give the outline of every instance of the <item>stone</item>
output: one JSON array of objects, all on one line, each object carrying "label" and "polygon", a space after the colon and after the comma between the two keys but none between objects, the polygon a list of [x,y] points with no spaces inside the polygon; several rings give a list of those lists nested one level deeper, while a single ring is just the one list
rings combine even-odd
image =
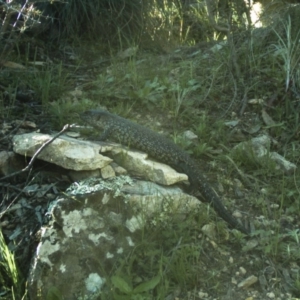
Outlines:
[{"label": "stone", "polygon": [[[162,204],[166,199],[166,194],[178,193],[181,197],[183,193],[176,189],[172,191],[168,187],[160,189],[161,195],[155,192],[155,183],[152,189],[150,183],[134,181],[139,186],[148,185],[148,191],[152,191],[152,201],[160,201],[160,205],[152,206],[152,210],[148,210],[148,200],[142,200],[144,196],[139,194],[140,200],[131,201],[132,195],[126,195],[117,191],[115,181],[120,179],[114,178],[104,182],[111,183],[111,187],[107,187],[94,193],[74,196],[76,192],[70,197],[60,197],[53,204],[51,208],[52,222],[41,229],[41,239],[34,257],[28,281],[28,289],[31,300],[37,300],[46,299],[52,293],[65,300],[82,299],[95,299],[102,293],[108,293],[110,288],[106,283],[110,278],[110,272],[115,264],[128,256],[140,241],[142,235],[147,234],[147,224],[153,221],[153,213],[157,214],[163,209],[174,209]],[[171,218],[178,217],[178,211],[185,212],[191,203],[182,198],[178,197],[176,215],[168,214]],[[190,206],[189,211],[194,211],[196,207]],[[199,207],[200,201],[193,199]],[[143,195],[147,190],[143,189]],[[169,216],[165,216],[166,222]],[[126,183],[125,177],[122,182]],[[79,185],[74,185],[75,189]]]},{"label": "stone", "polygon": [[[165,164],[161,163],[148,159],[148,154],[137,151],[128,150],[123,147],[113,147],[110,152],[110,155],[116,163],[124,168],[131,174],[134,176],[141,176],[145,179],[151,181],[164,185],[171,185],[180,182],[184,181],[188,181],[188,176],[184,174],[176,172],[173,168]],[[103,150],[100,151],[103,153]]]},{"label": "stone", "polygon": [[116,176],[114,169],[113,170],[112,166],[108,165],[106,166],[105,167],[101,169],[101,174],[103,179],[106,179],[111,178]]},{"label": "stone", "polygon": [[285,174],[293,173],[297,167],[296,165],[288,161],[278,153],[270,151],[271,140],[268,135],[264,135],[251,139],[250,141],[242,142],[235,146],[232,151],[233,154],[240,153],[252,161],[254,159],[255,161],[263,166],[268,166],[268,163],[276,163],[276,169],[282,170]]},{"label": "stone", "polygon": [[[113,160],[100,154],[99,153],[99,147],[94,143],[78,140],[65,136],[60,136],[47,146],[38,156],[39,159],[53,163],[67,169],[76,170],[95,170],[106,166]],[[13,151],[19,154],[29,156],[33,156],[40,147],[52,137],[51,135],[32,132],[25,134],[17,135],[13,137]]]},{"label": "stone", "polygon": [[252,275],[250,276],[238,284],[238,288],[244,288],[244,289],[249,287],[256,283],[258,280],[258,278],[256,276]]},{"label": "stone", "polygon": [[24,160],[19,156],[12,152],[8,151],[1,151],[0,154],[0,174],[5,176],[15,172],[20,171],[25,167]]}]

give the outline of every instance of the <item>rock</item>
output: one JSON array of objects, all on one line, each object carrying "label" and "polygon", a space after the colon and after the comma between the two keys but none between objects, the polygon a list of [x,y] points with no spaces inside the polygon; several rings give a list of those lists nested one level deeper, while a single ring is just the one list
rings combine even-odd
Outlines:
[{"label": "rock", "polygon": [[103,179],[107,179],[110,178],[115,177],[115,172],[113,168],[111,167],[113,166],[108,165],[106,166],[105,167],[101,169],[101,174]]},{"label": "rock", "polygon": [[247,158],[251,160],[255,159],[256,162],[264,166],[269,163],[276,163],[276,168],[281,170],[286,173],[291,173],[297,168],[296,165],[288,161],[278,153],[269,151],[270,147],[271,141],[270,137],[266,135],[263,135],[258,137],[254,138],[249,141],[240,143],[233,148],[232,153],[235,154],[239,153],[246,156]]},{"label": "rock", "polygon": [[[196,210],[193,206],[189,207],[189,202],[183,201],[179,190],[159,187],[160,196],[156,189],[157,184],[150,188],[152,183],[135,181],[136,185],[135,190],[139,192],[140,202],[136,199],[132,202],[132,195],[123,195],[116,187],[118,178],[103,181],[107,186],[96,193],[73,196],[80,190],[80,184],[74,184],[75,189],[71,197],[61,197],[54,202],[51,211],[53,218],[52,224],[46,226],[41,229],[41,240],[33,261],[28,282],[29,295],[31,300],[47,299],[47,295],[51,294],[55,286],[54,294],[59,294],[61,299],[69,300],[78,299],[91,299],[101,294],[103,290],[111,288],[106,283],[110,278],[110,271],[118,260],[127,258],[140,239],[141,231],[147,235],[147,229],[145,225],[153,220],[153,213],[157,213],[168,206],[162,205],[163,201],[167,201],[166,195],[174,193],[180,195],[177,205],[179,211]],[[149,201],[144,198],[147,191],[152,191],[152,202],[160,198],[160,205],[153,205],[149,211]],[[120,183],[120,190],[128,190],[128,184],[124,175],[123,187]],[[194,199],[199,207],[201,201]],[[179,216],[176,210],[176,214],[172,218]],[[133,193],[134,188],[129,192]]]},{"label": "rock", "polygon": [[252,275],[250,276],[238,284],[239,289],[240,288],[244,288],[244,289],[249,287],[254,284],[258,281],[258,278],[256,276]]},{"label": "rock", "polygon": [[216,229],[214,224],[208,224],[204,225],[201,229],[204,234],[208,237],[213,240],[215,240],[216,234]]},{"label": "rock", "polygon": [[36,129],[37,127],[35,123],[30,121],[19,120],[15,120],[15,122],[14,123],[22,128]]},{"label": "rock", "polygon": [[204,299],[208,298],[209,294],[208,296],[208,293],[205,293],[201,291],[199,293],[198,291],[198,296],[200,299]]},{"label": "rock", "polygon": [[[128,150],[121,146],[116,144],[110,144],[114,146],[110,149],[110,155],[116,163],[120,165],[124,168],[131,174],[135,176],[141,176],[145,179],[164,185],[171,185],[180,182],[188,180],[188,176],[184,174],[177,172],[169,166],[165,164],[161,163],[148,159],[148,154],[137,151]],[[101,149],[101,153],[106,152],[107,148]]]},{"label": "rock", "polygon": [[[80,171],[94,170],[101,169],[102,178],[110,178],[115,176],[115,170],[109,165],[113,160],[121,166],[117,169],[120,174],[128,172],[134,176],[138,176],[151,181],[164,185],[169,185],[188,180],[187,175],[179,173],[167,165],[149,159],[147,154],[136,151],[128,150],[119,144],[99,142],[91,142],[75,139],[65,136],[61,136],[55,140],[50,144],[39,154],[38,158],[55,164],[71,170]],[[15,152],[24,155],[33,156],[43,143],[49,140],[52,136],[45,134],[32,133],[28,134],[16,135],[13,140]],[[72,179],[75,180],[88,177],[88,173],[84,172],[78,174],[70,173]],[[98,153],[109,153],[111,158]],[[95,175],[94,171],[91,176]]]},{"label": "rock", "polygon": [[113,161],[110,165],[112,166],[114,170],[117,175],[124,175],[128,173],[126,169],[125,169],[114,162]]},{"label": "rock", "polygon": [[6,151],[1,151],[0,154],[0,174],[5,176],[15,172],[20,171],[25,167],[24,160],[19,156],[12,152]]},{"label": "rock", "polygon": [[193,132],[189,130],[188,130],[184,132],[183,135],[184,138],[191,141],[199,139],[198,138],[198,136]]},{"label": "rock", "polygon": [[[75,170],[95,170],[106,166],[113,160],[100,154],[99,153],[99,147],[94,143],[72,139],[71,137],[61,136],[56,139],[50,144],[39,154],[38,158],[45,161],[50,162],[68,169]],[[47,141],[53,137],[47,134],[33,133],[29,133],[27,134],[17,135],[13,137],[13,151],[19,154],[29,156],[33,156],[38,149]]]},{"label": "rock", "polygon": [[265,295],[270,299],[274,299],[275,297],[275,296],[274,292],[270,292]]},{"label": "rock", "polygon": [[271,152],[270,154],[270,158],[276,162],[277,166],[277,168],[282,170],[283,172],[288,173],[293,173],[297,167],[296,166],[296,165],[288,161],[283,157],[279,154],[275,152]]},{"label": "rock", "polygon": [[242,218],[242,216],[241,212],[237,211],[235,211],[231,214],[236,218],[238,219]]},{"label": "rock", "polygon": [[131,195],[128,198],[128,203],[142,211],[142,215],[145,215],[149,217],[161,210],[164,203],[168,202],[168,209],[183,214],[187,213],[192,210],[198,208],[201,202],[196,198],[190,195],[184,193],[180,188],[176,187],[163,187],[151,182],[146,181],[134,180],[131,185],[126,184],[121,188],[121,192]]},{"label": "rock", "polygon": [[[110,217],[114,210],[113,208],[106,214],[105,209],[106,205],[101,201],[105,198],[109,198],[108,204],[118,207],[115,202],[120,200],[113,198],[112,193],[104,191],[87,198],[83,196],[76,199],[81,201],[68,200],[67,198],[62,198],[57,201],[52,210],[54,221],[51,227],[48,226],[41,229],[41,241],[37,249],[36,255],[31,269],[28,288],[31,299],[46,299],[49,292],[54,286],[63,299],[69,300],[83,296],[94,296],[101,292],[102,286],[106,282],[104,268],[106,266],[105,271],[109,271],[113,264],[115,256],[119,256],[118,250],[128,248],[132,248],[126,239],[127,235],[117,234],[111,236],[111,230],[122,224],[122,217],[120,214],[120,224],[118,224]],[[126,233],[126,227],[121,232]]]},{"label": "rock", "polygon": [[67,136],[72,138],[76,138],[80,137],[80,133],[79,132],[75,132],[69,131],[65,133],[66,135]]},{"label": "rock", "polygon": [[271,142],[270,138],[266,135],[264,135],[252,139],[249,141],[244,142],[240,143],[233,148],[233,152],[238,151],[240,151],[245,155],[251,159],[253,159],[253,155],[256,158],[260,158],[264,157],[268,155]]},{"label": "rock", "polygon": [[[59,198],[52,203],[51,214],[53,218],[51,223],[41,229],[41,239],[34,258],[28,280],[28,289],[31,300],[46,299],[53,296],[68,300],[77,299],[89,299],[96,298],[105,289],[111,288],[105,283],[110,279],[108,274],[119,259],[125,259],[140,240],[141,229],[144,235],[149,228],[148,223],[155,227],[155,220],[152,216],[159,214],[159,221],[168,222],[168,217],[178,218],[179,222],[189,213],[198,209],[201,202],[192,196],[184,194],[179,187],[163,187],[153,182],[136,180],[124,175],[116,177],[114,169],[111,165],[112,158],[129,171],[162,184],[168,185],[189,179],[185,174],[180,174],[168,166],[148,159],[146,154],[135,151],[130,151],[117,144],[103,143],[91,143],[73,139],[69,137],[59,137],[45,148],[38,158],[43,159],[73,170],[71,174],[76,182],[64,192],[69,196]],[[50,139],[50,135],[33,133],[16,136],[14,140],[14,150],[20,154],[33,155],[42,144]],[[102,176],[109,179],[89,178],[83,181],[78,181],[79,176],[88,176],[85,170],[92,170],[96,176],[101,171]],[[27,192],[35,191],[37,187],[31,186]],[[102,155],[98,152],[109,154],[111,158]],[[12,234],[19,234],[17,229]],[[42,214],[40,210],[34,213]]]}]

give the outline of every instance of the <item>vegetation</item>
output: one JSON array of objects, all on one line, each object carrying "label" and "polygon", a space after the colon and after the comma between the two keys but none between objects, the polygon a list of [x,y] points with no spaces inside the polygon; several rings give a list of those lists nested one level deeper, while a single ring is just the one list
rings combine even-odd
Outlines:
[{"label": "vegetation", "polygon": [[[253,249],[238,232],[228,238],[221,222],[216,221],[213,214],[194,214],[183,222],[162,223],[158,215],[156,220],[158,224],[146,242],[141,238],[141,244],[121,263],[117,264],[110,277],[109,287],[116,299],[165,299],[169,294],[176,295],[176,289],[197,299],[199,283],[217,296],[226,294],[226,286],[219,283],[220,272],[231,274],[238,265],[244,263],[240,254],[235,256],[236,264],[228,266],[228,257],[221,253],[236,250],[251,257],[250,273],[272,266],[278,271],[292,265],[294,271],[290,279],[289,291],[295,298],[300,296],[299,210],[299,170],[287,175],[270,164],[261,164],[253,158],[231,151],[236,144],[263,133],[268,133],[274,142],[270,147],[296,165],[299,160],[299,92],[300,86],[299,5],[271,1],[260,16],[263,27],[255,28],[250,20],[250,7],[238,0],[211,7],[213,1],[204,1],[138,0],[89,0],[34,3],[27,2],[22,6],[14,0],[9,3],[1,3],[0,54],[0,115],[2,119],[22,118],[24,111],[40,125],[43,120],[34,116],[38,112],[49,120],[51,128],[59,129],[67,122],[78,121],[76,113],[91,108],[103,107],[159,131],[163,130],[173,137],[174,141],[202,162],[213,182],[220,182],[226,198],[233,198],[242,188],[247,212],[257,228],[253,235],[259,242]],[[0,234],[0,299],[26,299],[26,287],[12,251]],[[210,253],[213,242],[200,235],[199,230],[207,222],[217,223],[219,246]],[[182,132],[188,129],[198,135],[198,143],[184,138]],[[279,295],[284,288],[279,282],[274,291]],[[242,200],[227,204],[231,210]],[[228,178],[234,178],[242,184],[241,188]],[[274,123],[264,121],[267,113]],[[48,299],[57,299],[50,295]]]}]

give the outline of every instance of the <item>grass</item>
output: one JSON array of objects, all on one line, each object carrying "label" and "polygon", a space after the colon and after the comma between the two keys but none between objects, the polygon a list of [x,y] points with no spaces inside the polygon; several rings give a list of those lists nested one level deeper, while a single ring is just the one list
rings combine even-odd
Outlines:
[{"label": "grass", "polygon": [[275,29],[274,31],[278,38],[278,43],[274,45],[275,51],[274,55],[279,56],[283,59],[284,63],[283,68],[285,75],[285,91],[287,92],[291,84],[292,83],[298,85],[297,79],[297,67],[300,59],[299,56],[300,47],[299,42],[299,31],[296,36],[292,37],[291,28],[291,20],[290,15],[285,23],[283,20],[283,27],[285,31],[285,37],[282,37]]},{"label": "grass", "polygon": [[0,299],[26,299],[26,293],[24,290],[24,286],[23,282],[24,280],[23,276],[18,268],[14,255],[9,249],[5,241],[1,230],[0,233]]},{"label": "grass", "polygon": [[48,65],[37,71],[35,70],[31,73],[31,77],[28,81],[28,84],[30,84],[30,88],[36,92],[36,97],[40,100],[41,104],[45,107],[49,106],[49,103],[55,99],[56,100],[59,96],[63,94],[66,89],[68,77],[68,75],[63,69],[61,64]]}]

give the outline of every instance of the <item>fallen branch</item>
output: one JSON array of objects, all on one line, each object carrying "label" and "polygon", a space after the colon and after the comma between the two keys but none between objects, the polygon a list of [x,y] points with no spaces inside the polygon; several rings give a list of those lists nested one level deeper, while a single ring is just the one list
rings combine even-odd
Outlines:
[{"label": "fallen branch", "polygon": [[68,124],[64,126],[62,130],[49,140],[44,143],[35,153],[32,157],[29,163],[25,168],[21,170],[8,175],[4,177],[0,178],[0,181],[2,181],[15,176],[21,174],[30,170],[34,162],[39,154],[51,143],[63,133],[73,126]]}]

